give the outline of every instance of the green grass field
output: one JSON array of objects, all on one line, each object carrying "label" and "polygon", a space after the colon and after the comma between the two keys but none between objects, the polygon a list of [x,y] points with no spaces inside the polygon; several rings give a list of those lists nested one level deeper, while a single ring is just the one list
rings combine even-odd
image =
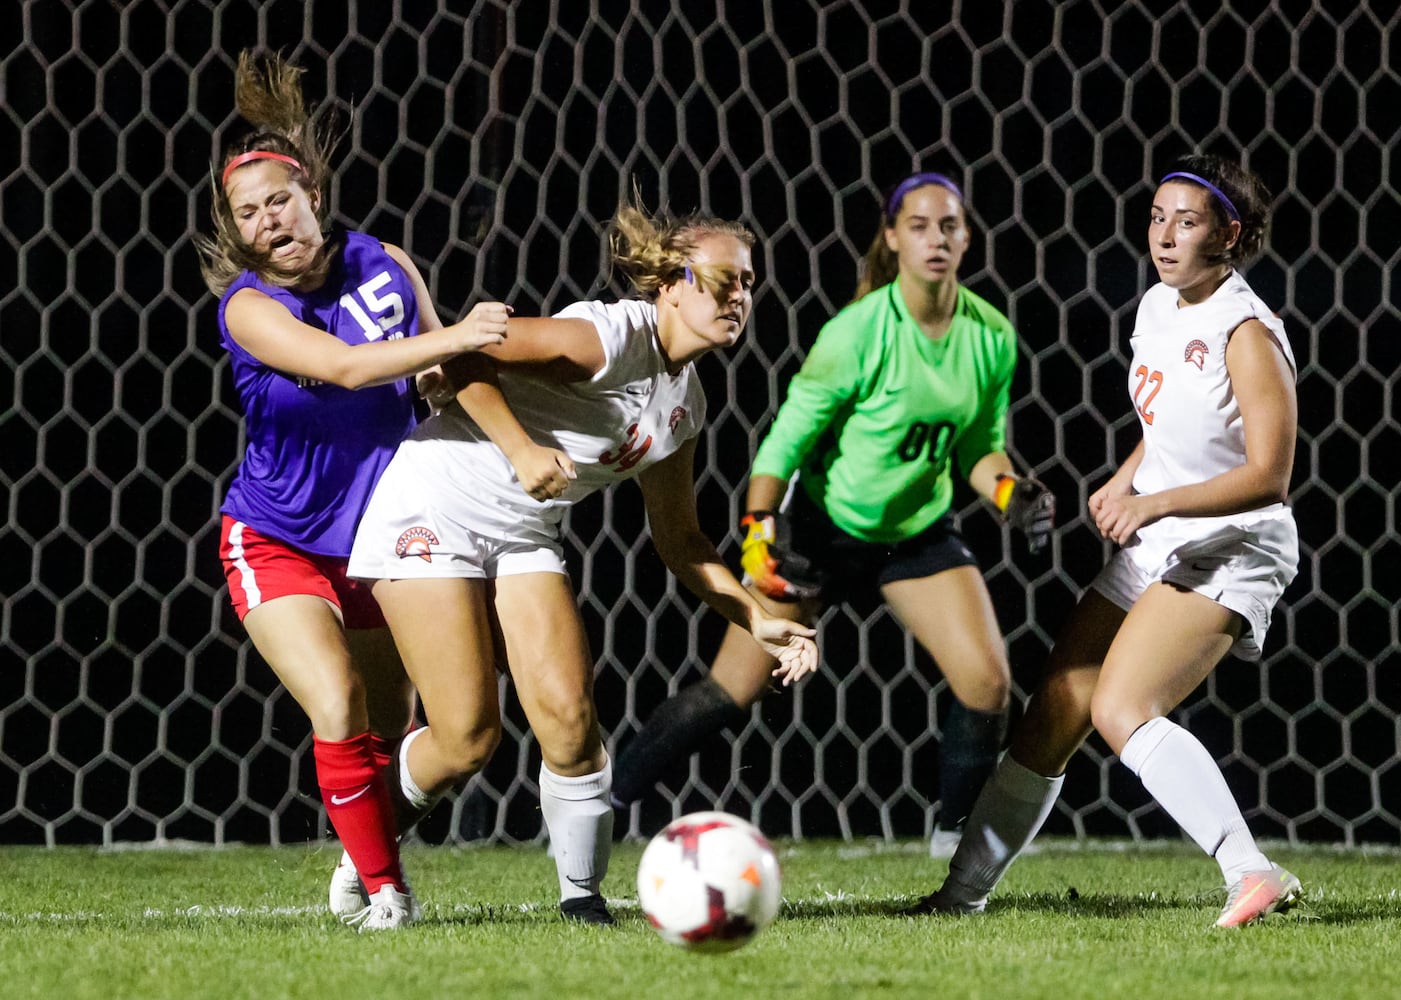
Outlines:
[{"label": "green grass field", "polygon": [[971,918],[903,918],[893,911],[938,885],[946,866],[925,857],[922,844],[780,843],[785,904],[776,923],[747,948],[724,956],[690,955],[659,941],[636,908],[633,882],[641,845],[619,844],[605,888],[620,924],[612,930],[566,925],[557,917],[554,867],[541,848],[409,848],[405,856],[426,912],[424,922],[399,933],[359,936],[338,924],[325,909],[324,886],[339,849],[330,845],[269,849],[110,851],[0,847],[0,990],[6,998],[328,998],[667,997],[933,997],[937,998],[1210,997],[1383,997],[1400,995],[1401,853],[1273,849],[1270,855],[1302,876],[1306,902],[1293,914],[1233,933],[1211,927],[1224,895],[1215,865],[1185,845],[1116,849],[1053,842],[1015,865],[984,916]]}]

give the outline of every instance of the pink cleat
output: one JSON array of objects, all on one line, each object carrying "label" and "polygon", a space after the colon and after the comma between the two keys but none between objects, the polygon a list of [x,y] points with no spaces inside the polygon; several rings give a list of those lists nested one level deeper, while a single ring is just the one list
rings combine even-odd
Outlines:
[{"label": "pink cleat", "polygon": [[1268,914],[1287,911],[1295,905],[1301,892],[1301,884],[1298,878],[1278,865],[1272,864],[1269,870],[1248,873],[1230,888],[1227,900],[1216,923],[1217,927],[1237,927],[1263,920]]}]

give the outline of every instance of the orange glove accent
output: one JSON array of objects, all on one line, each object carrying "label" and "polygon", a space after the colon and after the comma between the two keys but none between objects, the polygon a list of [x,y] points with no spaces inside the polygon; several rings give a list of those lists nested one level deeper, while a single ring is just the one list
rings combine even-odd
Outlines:
[{"label": "orange glove accent", "polygon": [[780,548],[780,534],[787,535],[786,531],[780,530],[779,519],[783,516],[766,511],[755,511],[746,514],[739,522],[745,533],[741,548],[741,565],[751,584],[764,595],[777,600],[794,601],[816,595],[818,587],[796,584],[783,577],[780,571],[784,562],[791,560],[804,565],[807,561],[791,555]]}]

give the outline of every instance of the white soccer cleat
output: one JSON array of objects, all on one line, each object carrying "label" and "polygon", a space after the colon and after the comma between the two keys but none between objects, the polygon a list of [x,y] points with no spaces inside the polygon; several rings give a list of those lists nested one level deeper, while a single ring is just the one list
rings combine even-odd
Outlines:
[{"label": "white soccer cleat", "polygon": [[1229,928],[1238,927],[1262,920],[1271,913],[1285,912],[1297,904],[1301,891],[1301,884],[1298,878],[1278,865],[1273,863],[1268,870],[1248,873],[1230,887],[1227,900],[1216,923],[1218,927]]},{"label": "white soccer cleat", "polygon": [[401,892],[389,884],[385,884],[371,897],[369,904],[357,913],[343,919],[345,923],[361,932],[397,929],[407,926],[415,921],[418,908],[412,894]]},{"label": "white soccer cleat", "polygon": [[332,914],[343,920],[355,916],[369,905],[369,896],[354,864],[348,853],[343,851],[341,858],[333,873],[329,888],[329,908]]}]

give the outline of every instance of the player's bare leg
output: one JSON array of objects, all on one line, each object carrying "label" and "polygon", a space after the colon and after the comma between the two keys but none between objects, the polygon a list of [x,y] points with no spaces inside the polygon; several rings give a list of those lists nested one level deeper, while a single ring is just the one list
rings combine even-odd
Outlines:
[{"label": "player's bare leg", "polygon": [[393,811],[382,771],[373,756],[363,673],[365,662],[355,660],[337,611],[323,599],[308,595],[287,595],[251,609],[243,620],[250,637],[312,721],[317,779],[328,816],[353,864],[344,879],[334,878],[329,904],[336,915],[364,929],[384,929],[402,926],[414,918],[412,900],[400,865]]},{"label": "player's bare leg", "polygon": [[345,633],[348,646],[364,685],[369,728],[372,733],[391,743],[398,743],[412,723],[416,701],[416,693],[407,675],[391,632],[386,628],[349,630]]},{"label": "player's bare leg", "polygon": [[1236,927],[1292,906],[1299,893],[1298,878],[1274,865],[1261,853],[1213,756],[1195,736],[1166,717],[1210,674],[1240,635],[1244,622],[1236,613],[1200,594],[1156,582],[1143,593],[1127,616],[1107,656],[1092,701],[1092,715],[1096,728],[1159,804],[1203,850],[1217,861],[1230,894],[1217,925]]},{"label": "player's bare leg", "polygon": [[540,780],[541,807],[559,877],[562,913],[569,919],[596,924],[613,924],[600,891],[607,870],[612,844],[611,767],[601,739],[593,697],[593,663],[568,577],[551,572],[500,577],[494,583],[497,618],[516,690],[542,753]]},{"label": "player's bare leg", "polygon": [[501,731],[497,677],[485,581],[453,578],[381,580],[374,584],[374,594],[391,626],[407,672],[421,700],[428,725],[406,736],[401,749],[403,791],[410,804],[422,808],[473,776],[486,764],[499,742]]},{"label": "player's bare leg", "polygon": [[1066,763],[1090,731],[1090,705],[1100,666],[1125,613],[1093,590],[1086,592],[1057,640],[1043,675],[1013,733],[1012,745],[982,790],[965,825],[965,834],[950,862],[949,875],[941,889],[920,901],[911,912],[969,913],[982,911],[990,892],[1041,827],[1058,797]]},{"label": "player's bare leg", "polygon": [[[614,805],[625,806],[641,798],[676,761],[689,755],[707,738],[725,728],[738,729],[746,723],[752,706],[774,687],[772,672],[778,662],[767,654],[748,631],[730,623],[726,628],[719,650],[712,663],[707,677],[686,687],[657,707],[640,732],[627,744],[616,763],[613,796]],[[810,625],[816,618],[820,607],[815,600],[801,603],[773,601],[751,588],[750,593],[768,613]]]},{"label": "player's bare leg", "polygon": [[947,680],[955,699],[944,720],[940,749],[940,814],[930,842],[931,856],[949,857],[958,844],[965,821],[977,796],[995,767],[1006,731],[1011,682],[1005,646],[982,575],[976,567],[961,566],[926,577],[893,582],[881,588],[884,599],[896,617],[930,655]]}]

